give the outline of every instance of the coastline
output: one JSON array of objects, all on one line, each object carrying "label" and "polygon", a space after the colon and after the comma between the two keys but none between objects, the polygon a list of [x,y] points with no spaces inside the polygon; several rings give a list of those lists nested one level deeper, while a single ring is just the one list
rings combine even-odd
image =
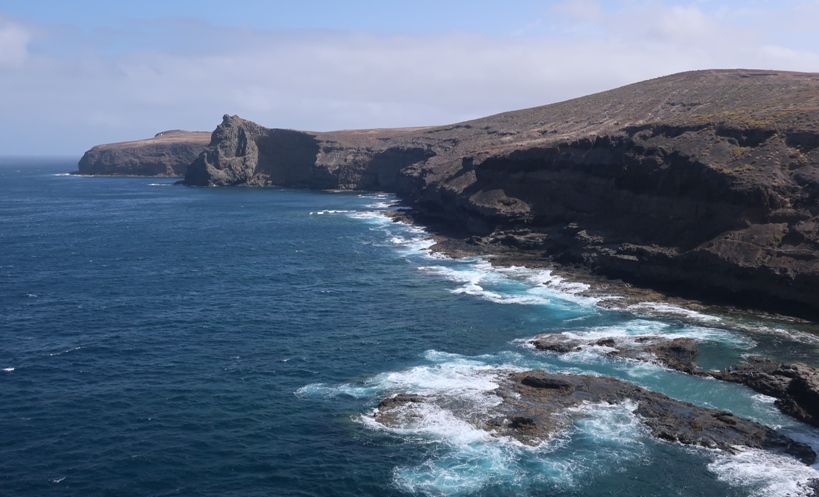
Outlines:
[{"label": "coastline", "polygon": [[681,295],[595,273],[585,266],[577,264],[563,264],[544,256],[537,250],[511,246],[498,242],[489,244],[475,243],[475,238],[466,232],[458,233],[446,223],[419,216],[410,206],[400,204],[382,213],[395,222],[401,222],[423,229],[434,243],[428,250],[453,258],[482,257],[494,267],[519,267],[548,270],[563,280],[586,285],[587,289],[576,294],[598,300],[597,306],[603,309],[674,318],[683,321],[701,324],[714,318],[718,319],[722,326],[730,326],[752,333],[756,330],[773,328],[804,333],[819,340],[819,322],[788,313],[716,301],[706,294],[699,298],[691,295]]},{"label": "coastline", "polygon": [[79,171],[70,171],[72,172],[64,173],[72,176],[91,177],[116,178],[149,178],[172,179],[176,179],[178,180],[184,178],[184,175],[181,176],[177,175],[169,175],[159,174],[147,176],[148,175],[132,174],[86,174]]}]

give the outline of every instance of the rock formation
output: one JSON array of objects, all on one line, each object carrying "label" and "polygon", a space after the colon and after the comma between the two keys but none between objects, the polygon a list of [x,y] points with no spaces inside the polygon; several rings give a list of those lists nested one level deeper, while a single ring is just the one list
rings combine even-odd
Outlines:
[{"label": "rock formation", "polygon": [[[709,70],[672,75],[552,105],[510,112],[447,126],[325,132],[268,129],[235,116],[225,116],[207,149],[190,165],[184,179],[187,185],[281,185],[325,189],[359,189],[395,192],[411,206],[414,220],[480,253],[510,249],[536,260],[581,266],[601,275],[680,294],[819,319],[819,74],[740,70]],[[92,174],[136,174],[144,170],[171,172],[172,167],[161,163],[152,168],[131,165],[131,154],[140,157],[136,147],[102,162],[97,146],[81,162],[81,172]]]},{"label": "rock formation", "polygon": [[557,104],[501,114],[454,125],[423,128],[309,132],[264,128],[235,116],[225,116],[210,146],[191,166],[184,181],[190,185],[287,185],[326,189],[368,189],[395,192],[413,206],[415,219],[448,235],[460,237],[480,252],[506,245],[555,262],[582,265],[601,274],[664,289],[814,317],[819,315],[819,132],[819,74],[732,70],[691,72],[664,77]]},{"label": "rock formation", "polygon": [[701,369],[694,363],[699,351],[696,341],[690,338],[666,338],[659,336],[624,336],[587,339],[559,334],[543,334],[532,339],[530,343],[540,350],[561,353],[574,352],[593,349],[608,357],[624,358],[656,363],[681,372],[745,385],[754,390],[777,399],[776,406],[783,412],[803,422],[819,427],[819,370],[802,363],[786,364],[760,357],[752,356],[742,363],[720,371],[709,371]]},{"label": "rock formation", "polygon": [[758,392],[777,398],[776,405],[781,411],[809,424],[819,427],[819,371],[805,364],[800,363],[792,364],[784,364],[768,359],[751,356],[745,362],[721,372],[705,372],[705,374],[720,380],[743,384]]},{"label": "rock formation", "polygon": [[552,333],[537,336],[530,341],[538,350],[549,351],[560,353],[575,352],[595,348],[608,357],[626,358],[651,362],[656,362],[666,367],[690,374],[694,374],[699,371],[694,362],[698,354],[698,348],[695,340],[688,338],[680,338],[670,339],[658,336],[639,336],[609,337],[594,339],[571,338],[563,334],[556,334]]},{"label": "rock formation", "polygon": [[159,133],[149,139],[95,146],[84,154],[78,165],[80,175],[149,176],[159,176],[178,177],[185,176],[189,164],[203,151],[210,141],[211,132],[193,132],[172,130]]},{"label": "rock formation", "polygon": [[546,441],[584,413],[575,410],[585,404],[619,404],[630,402],[634,404],[634,413],[655,437],[665,441],[720,449],[734,453],[742,446],[770,450],[791,455],[808,464],[815,462],[816,454],[808,445],[793,440],[769,428],[726,412],[682,402],[617,379],[605,377],[549,373],[540,371],[506,373],[499,378],[499,387],[492,393],[501,399],[486,410],[452,402],[448,399],[431,397],[408,393],[402,393],[383,400],[372,414],[374,420],[388,427],[401,428],[423,414],[423,403],[432,403],[448,410],[456,417],[498,437],[509,437],[525,444],[536,445]]}]

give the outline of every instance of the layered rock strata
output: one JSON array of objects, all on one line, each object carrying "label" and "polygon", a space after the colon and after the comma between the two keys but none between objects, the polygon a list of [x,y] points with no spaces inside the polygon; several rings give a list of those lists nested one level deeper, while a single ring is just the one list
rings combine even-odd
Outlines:
[{"label": "layered rock strata", "polygon": [[188,167],[204,150],[211,140],[211,132],[192,132],[177,130],[172,130],[155,134],[154,138],[95,146],[84,154],[78,164],[79,174],[84,175],[133,176],[154,176],[177,177],[185,176]]},{"label": "layered rock strata", "polygon": [[501,114],[453,125],[421,128],[312,132],[264,128],[235,116],[225,116],[206,151],[190,166],[184,182],[190,185],[285,185],[324,189],[359,189],[395,192],[413,207],[414,219],[485,253],[502,246],[547,261],[581,265],[601,274],[680,293],[814,317],[819,314],[819,74],[734,70],[681,73],[553,105]]}]

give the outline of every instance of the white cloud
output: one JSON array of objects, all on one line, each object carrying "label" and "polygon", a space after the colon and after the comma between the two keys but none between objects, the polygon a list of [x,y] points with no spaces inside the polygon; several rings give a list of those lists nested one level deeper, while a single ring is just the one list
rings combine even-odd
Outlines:
[{"label": "white cloud", "polygon": [[669,8],[657,8],[656,19],[649,21],[649,32],[656,34],[662,39],[678,43],[687,43],[696,42],[705,38],[711,38],[715,36],[718,30],[716,24],[695,5],[687,6],[673,6]]},{"label": "white cloud", "polygon": [[[42,136],[45,131],[55,152],[79,153],[97,143],[140,138],[168,128],[211,130],[225,113],[238,114],[267,126],[317,130],[449,123],[508,110],[546,104],[666,74],[693,69],[746,67],[819,72],[819,33],[800,29],[797,41],[788,39],[786,11],[764,16],[762,10],[733,11],[718,5],[706,11],[706,2],[667,6],[657,2],[633,1],[614,5],[586,2],[579,8],[555,8],[540,22],[531,22],[525,36],[498,37],[474,33],[414,34],[381,34],[319,31],[269,32],[186,23],[150,25],[144,38],[138,25],[128,32],[82,33],[68,29],[52,30],[37,41],[37,51],[26,50],[30,39],[17,32],[0,46],[16,47],[15,69],[6,71],[0,79],[0,98],[0,114],[16,118],[0,124],[0,132],[17,149],[7,153],[42,152]],[[0,30],[23,29],[5,20]]]},{"label": "white cloud", "polygon": [[27,30],[23,26],[12,21],[0,15],[0,68],[7,67],[18,67],[24,63],[28,56],[28,47],[31,37]]}]

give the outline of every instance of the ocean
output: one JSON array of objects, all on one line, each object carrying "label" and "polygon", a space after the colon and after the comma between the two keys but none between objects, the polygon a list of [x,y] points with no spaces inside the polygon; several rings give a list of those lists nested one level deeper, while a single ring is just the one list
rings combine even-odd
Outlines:
[{"label": "ocean", "polygon": [[819,337],[787,322],[714,314],[649,302],[611,311],[602,298],[584,296],[585,286],[541,269],[498,268],[481,258],[452,259],[430,251],[432,240],[422,229],[391,221],[382,213],[396,204],[393,195],[375,192],[323,192],[276,188],[191,188],[173,185],[174,179],[81,177],[63,174],[76,168],[71,160],[4,159],[0,165],[0,495],[224,496],[805,496],[801,485],[819,472],[786,456],[745,448],[734,453],[662,442],[649,435],[628,404],[583,406],[570,428],[535,447],[492,436],[441,408],[429,408],[399,427],[382,427],[369,416],[380,400],[402,391],[448,397],[479,406],[490,398],[502,371],[529,369],[613,376],[688,402],[729,411],[773,427],[819,451],[819,431],[779,413],[770,398],[738,385],[689,376],[653,364],[610,358],[594,351],[560,354],[535,351],[526,340],[541,333],[562,333],[588,337],[656,334],[701,340],[700,366],[719,369],[753,354],[819,365]]}]

